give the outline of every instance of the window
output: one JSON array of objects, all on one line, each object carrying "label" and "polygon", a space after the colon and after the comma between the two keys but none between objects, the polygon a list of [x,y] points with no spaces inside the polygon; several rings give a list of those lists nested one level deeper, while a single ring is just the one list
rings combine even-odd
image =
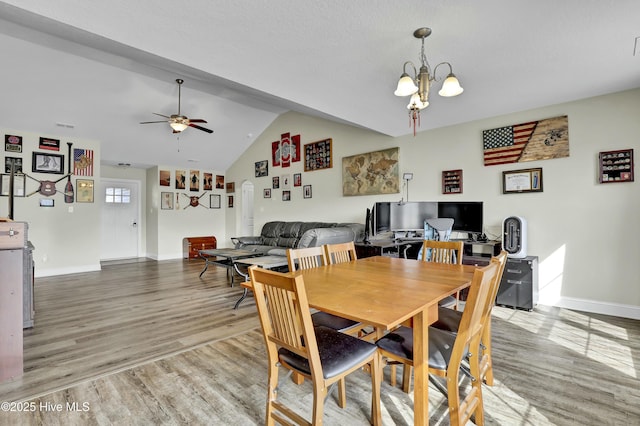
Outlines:
[{"label": "window", "polygon": [[106,187],[105,203],[126,204],[130,203],[131,199],[131,190],[128,188],[122,188]]}]

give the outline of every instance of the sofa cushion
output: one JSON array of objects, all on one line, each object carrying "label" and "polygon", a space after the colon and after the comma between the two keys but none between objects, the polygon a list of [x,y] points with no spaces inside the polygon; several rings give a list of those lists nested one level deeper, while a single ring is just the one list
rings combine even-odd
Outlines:
[{"label": "sofa cushion", "polygon": [[285,223],[281,221],[271,221],[273,222],[268,222],[263,225],[261,232],[261,236],[264,238],[276,238],[280,235],[280,231]]},{"label": "sofa cushion", "polygon": [[302,235],[300,229],[301,231],[302,222],[284,222],[279,230],[278,237],[283,238],[298,238]]},{"label": "sofa cushion", "polygon": [[316,228],[308,230],[301,238],[296,248],[318,247],[327,244],[334,244],[353,241],[355,236],[353,230],[347,227],[342,227],[340,228]]},{"label": "sofa cushion", "polygon": [[354,240],[356,243],[361,242],[364,240],[365,227],[364,224],[358,223],[341,223],[336,225],[336,227],[348,227],[352,229],[355,235],[355,240]]}]

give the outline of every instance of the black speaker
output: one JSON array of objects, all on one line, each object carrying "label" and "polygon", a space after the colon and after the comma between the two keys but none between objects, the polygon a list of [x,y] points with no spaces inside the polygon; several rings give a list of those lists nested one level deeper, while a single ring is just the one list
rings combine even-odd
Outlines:
[{"label": "black speaker", "polygon": [[502,246],[505,251],[507,251],[508,257],[517,258],[525,258],[527,255],[527,251],[526,247],[527,243],[527,230],[526,221],[524,218],[515,216],[504,218],[503,225],[503,231]]}]

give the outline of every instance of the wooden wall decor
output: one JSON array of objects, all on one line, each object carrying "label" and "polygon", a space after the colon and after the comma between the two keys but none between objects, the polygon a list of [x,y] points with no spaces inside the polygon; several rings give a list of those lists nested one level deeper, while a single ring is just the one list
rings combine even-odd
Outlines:
[{"label": "wooden wall decor", "polygon": [[487,130],[483,131],[484,165],[488,166],[504,164],[569,157],[568,121],[568,115],[558,117]]}]

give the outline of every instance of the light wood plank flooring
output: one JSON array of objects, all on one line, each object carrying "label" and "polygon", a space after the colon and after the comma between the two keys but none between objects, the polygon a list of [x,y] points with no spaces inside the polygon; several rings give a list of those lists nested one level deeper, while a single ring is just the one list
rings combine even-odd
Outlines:
[{"label": "light wood plank flooring", "polygon": [[[199,281],[200,264],[192,261],[167,261],[105,267],[100,273],[48,278],[36,283],[37,328],[26,335],[25,346],[28,370],[22,383],[0,385],[0,401],[24,401],[27,412],[0,412],[0,424],[14,425],[209,424],[250,425],[264,423],[266,371],[264,347],[252,298],[237,311],[230,310],[241,290],[227,285],[225,270],[211,268]],[[640,425],[640,322],[541,306],[529,313],[498,307],[493,311],[495,387],[484,387],[486,424],[495,425]],[[359,371],[347,381],[348,407],[340,410],[331,394],[325,407],[325,424],[368,425],[370,386],[369,377]],[[383,423],[412,425],[412,397],[389,385],[387,368],[382,391]],[[311,398],[309,382],[299,386],[282,379],[279,396],[308,416]],[[431,387],[430,402],[431,424],[449,425],[446,399]]]}]

